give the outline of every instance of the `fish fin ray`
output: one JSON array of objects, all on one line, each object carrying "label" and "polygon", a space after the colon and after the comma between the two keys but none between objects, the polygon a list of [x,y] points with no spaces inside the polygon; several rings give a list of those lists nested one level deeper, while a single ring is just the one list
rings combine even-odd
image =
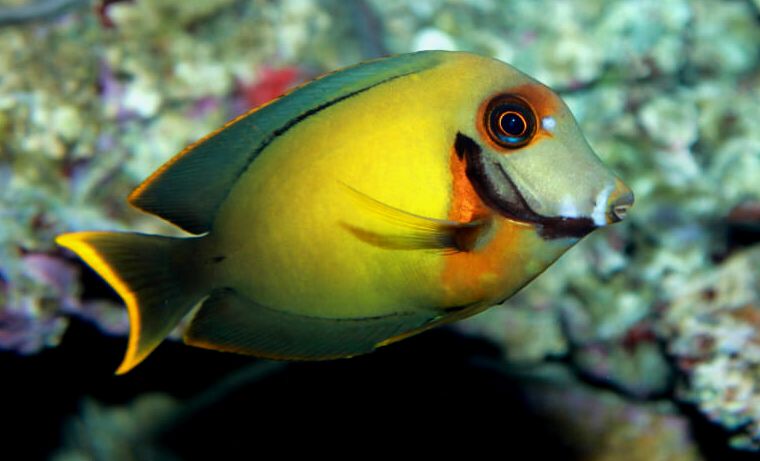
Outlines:
[{"label": "fish fin ray", "polygon": [[346,184],[341,183],[362,209],[367,211],[397,228],[398,232],[391,233],[369,229],[342,222],[341,225],[355,236],[361,240],[381,248],[392,249],[412,250],[425,249],[440,250],[446,253],[454,253],[471,249],[474,245],[477,238],[488,222],[484,220],[477,220],[465,223],[421,216],[396,208],[371,197]]},{"label": "fish fin ray", "polygon": [[232,288],[214,290],[194,316],[184,338],[186,344],[211,349],[232,352],[279,360],[324,360],[350,357],[370,352],[390,338],[421,327],[435,319],[438,313],[430,311],[421,311],[417,313],[403,313],[381,317],[350,319],[333,319],[300,315],[263,306],[241,295]]},{"label": "fish fin ray", "polygon": [[59,235],[55,243],[74,252],[112,286],[126,304],[130,323],[130,330],[127,349],[124,359],[116,373],[125,374],[149,355],[203,296],[201,292],[182,280],[181,272],[171,263],[182,250],[181,246],[187,244],[188,239],[131,233],[111,232],[78,232]]}]

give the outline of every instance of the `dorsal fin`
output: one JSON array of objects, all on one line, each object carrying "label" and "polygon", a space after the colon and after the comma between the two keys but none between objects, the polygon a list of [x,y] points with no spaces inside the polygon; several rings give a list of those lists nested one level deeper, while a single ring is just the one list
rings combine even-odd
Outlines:
[{"label": "dorsal fin", "polygon": [[330,106],[389,81],[434,67],[445,58],[446,52],[431,51],[402,55],[366,62],[322,77],[298,88],[286,96],[260,107],[229,122],[221,128],[189,146],[161,167],[129,195],[129,202],[136,207],[166,220],[189,232],[198,234],[210,231],[216,212],[239,177],[256,157],[275,139],[304,119]]}]

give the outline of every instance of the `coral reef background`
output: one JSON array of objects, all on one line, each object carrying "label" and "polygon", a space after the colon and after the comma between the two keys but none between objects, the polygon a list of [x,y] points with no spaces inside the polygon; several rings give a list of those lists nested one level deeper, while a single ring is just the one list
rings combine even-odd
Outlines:
[{"label": "coral reef background", "polygon": [[[502,439],[551,440],[561,459],[689,460],[746,459],[760,455],[760,121],[760,0],[434,0],[415,2],[396,0],[215,0],[192,2],[161,0],[36,1],[0,0],[0,269],[0,371],[4,397],[18,402],[7,418],[40,435],[40,446],[28,447],[25,459],[54,454],[55,459],[187,459],[195,452],[170,442],[180,434],[223,434],[197,416],[227,418],[221,410],[254,406],[271,421],[288,424],[281,411],[335,411],[320,399],[327,396],[354,419],[387,412],[425,414],[429,424],[456,413],[477,420],[478,411],[503,412]],[[558,90],[571,107],[595,151],[635,190],[637,202],[626,222],[588,237],[518,296],[456,327],[458,331],[488,339],[488,343],[437,331],[355,361],[317,365],[299,364],[246,372],[253,360],[171,345],[162,346],[148,363],[125,378],[112,378],[128,326],[124,309],[98,278],[53,244],[53,236],[66,230],[103,229],[172,233],[176,230],[129,208],[124,199],[128,192],[181,148],[233,117],[318,74],[371,57],[424,49],[469,50],[503,59]],[[226,442],[249,436],[225,426]],[[260,395],[245,401],[238,389]],[[348,398],[362,409],[349,411]],[[262,395],[279,397],[279,407]]]}]

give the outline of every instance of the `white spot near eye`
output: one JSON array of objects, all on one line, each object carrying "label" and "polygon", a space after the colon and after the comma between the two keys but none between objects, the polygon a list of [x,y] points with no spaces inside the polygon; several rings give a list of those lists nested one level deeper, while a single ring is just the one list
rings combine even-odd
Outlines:
[{"label": "white spot near eye", "polygon": [[541,119],[542,128],[550,132],[553,132],[556,127],[556,120],[551,116],[546,116]]},{"label": "white spot near eye", "polygon": [[613,191],[615,186],[613,182],[599,192],[597,197],[595,205],[591,216],[594,222],[598,226],[604,226],[606,222],[607,203],[610,195]]}]

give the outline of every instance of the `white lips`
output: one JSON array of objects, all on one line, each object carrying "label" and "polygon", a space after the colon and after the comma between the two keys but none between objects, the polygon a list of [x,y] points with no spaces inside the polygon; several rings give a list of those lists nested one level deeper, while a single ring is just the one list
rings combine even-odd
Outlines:
[{"label": "white lips", "polygon": [[606,215],[608,202],[609,198],[615,187],[614,183],[604,188],[597,196],[594,208],[591,215],[593,222],[598,226],[603,226],[607,224]]}]

